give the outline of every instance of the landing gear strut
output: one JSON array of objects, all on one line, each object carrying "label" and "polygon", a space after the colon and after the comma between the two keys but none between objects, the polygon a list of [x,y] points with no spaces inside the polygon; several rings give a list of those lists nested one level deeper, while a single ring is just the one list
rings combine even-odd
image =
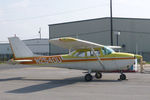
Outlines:
[{"label": "landing gear strut", "polygon": [[126,80],[126,75],[122,73],[124,72],[121,71],[120,80]]},{"label": "landing gear strut", "polygon": [[96,72],[95,75],[96,78],[98,79],[102,78],[102,73],[98,72]]}]

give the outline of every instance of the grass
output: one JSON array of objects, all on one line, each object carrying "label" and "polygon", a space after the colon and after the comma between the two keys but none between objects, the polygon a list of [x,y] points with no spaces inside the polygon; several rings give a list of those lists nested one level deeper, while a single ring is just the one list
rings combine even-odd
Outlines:
[{"label": "grass", "polygon": [[150,64],[150,62],[146,62],[146,64]]}]

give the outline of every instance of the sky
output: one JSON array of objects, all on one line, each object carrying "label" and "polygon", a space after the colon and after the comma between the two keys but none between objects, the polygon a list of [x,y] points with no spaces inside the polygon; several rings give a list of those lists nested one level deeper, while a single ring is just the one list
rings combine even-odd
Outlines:
[{"label": "sky", "polygon": [[[110,0],[0,0],[0,43],[3,42],[8,42],[8,37],[11,37],[15,35],[21,38],[22,39],[28,39],[39,38],[39,34],[38,31],[41,26],[41,30],[42,38],[48,38],[49,36],[48,24],[53,24],[67,22],[83,20],[90,19],[105,17],[109,17],[110,15]],[[113,17],[136,18],[146,18],[150,19],[150,0],[112,0],[113,2]]]}]

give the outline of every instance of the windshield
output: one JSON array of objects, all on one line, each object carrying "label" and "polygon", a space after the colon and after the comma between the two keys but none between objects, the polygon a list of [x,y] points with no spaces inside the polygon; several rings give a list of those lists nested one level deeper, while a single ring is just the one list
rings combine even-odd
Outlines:
[{"label": "windshield", "polygon": [[115,52],[113,49],[107,47],[103,47],[105,48],[102,48],[103,55],[107,55],[112,53]]}]

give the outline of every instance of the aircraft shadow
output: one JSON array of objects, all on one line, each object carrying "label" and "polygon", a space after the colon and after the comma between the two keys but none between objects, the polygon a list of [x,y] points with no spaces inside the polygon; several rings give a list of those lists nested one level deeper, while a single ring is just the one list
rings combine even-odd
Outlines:
[{"label": "aircraft shadow", "polygon": [[145,71],[141,74],[150,74],[150,71]]},{"label": "aircraft shadow", "polygon": [[22,80],[24,78],[22,77],[17,77],[13,78],[9,78],[5,79],[0,79],[0,82],[6,81],[17,80]]},{"label": "aircraft shadow", "polygon": [[[78,82],[85,82],[84,79],[84,77],[77,77],[62,79],[26,79],[23,77],[15,77],[17,78],[14,78],[10,79],[12,78],[6,79],[0,79],[0,81],[18,80],[29,81],[46,81],[46,83],[39,84],[37,85],[33,85],[17,89],[9,91],[6,92],[8,93],[15,93],[19,94],[24,93],[29,93],[36,92],[44,90],[56,88],[65,86],[77,83]],[[94,80],[91,82],[121,82],[118,80]]]}]

